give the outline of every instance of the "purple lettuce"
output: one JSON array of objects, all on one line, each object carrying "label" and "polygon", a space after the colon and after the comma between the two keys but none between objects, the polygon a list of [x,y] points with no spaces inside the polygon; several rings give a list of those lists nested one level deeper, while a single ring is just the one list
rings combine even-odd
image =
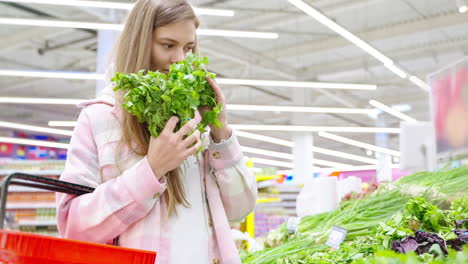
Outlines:
[{"label": "purple lettuce", "polygon": [[464,219],[455,222],[456,226],[456,228],[453,232],[457,235],[457,238],[447,241],[447,244],[451,246],[456,250],[458,251],[462,251],[462,247],[464,244],[468,244],[468,230],[461,230],[463,223],[468,222],[468,219]]}]

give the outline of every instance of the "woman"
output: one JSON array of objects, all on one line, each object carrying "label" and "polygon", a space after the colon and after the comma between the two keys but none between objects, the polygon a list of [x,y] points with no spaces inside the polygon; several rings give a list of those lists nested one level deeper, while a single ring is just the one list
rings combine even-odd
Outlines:
[{"label": "woman", "polygon": [[[95,192],[79,196],[57,194],[58,230],[63,237],[98,243],[109,243],[118,236],[120,246],[153,251],[157,251],[157,264],[208,263],[241,263],[230,232],[229,221],[241,221],[254,209],[257,193],[255,179],[243,163],[243,155],[234,133],[229,127],[225,107],[219,117],[222,128],[211,127],[208,143],[203,153],[195,154],[201,143],[199,132],[186,136],[196,125],[200,118],[192,119],[178,131],[173,132],[178,119],[173,116],[167,123],[161,135],[156,138],[151,138],[145,125],[138,123],[137,119],[122,109],[123,94],[112,92],[112,87],[108,87],[99,98],[81,104],[83,109],[78,119],[70,145],[66,164],[61,180],[94,187]],[[129,15],[116,47],[115,59],[115,71],[129,73],[145,69],[168,71],[170,65],[184,59],[187,52],[196,51],[196,30],[199,23],[190,5],[184,0],[138,0]],[[208,79],[219,103],[225,104],[221,90],[214,81]],[[206,107],[199,111],[207,111]]]}]

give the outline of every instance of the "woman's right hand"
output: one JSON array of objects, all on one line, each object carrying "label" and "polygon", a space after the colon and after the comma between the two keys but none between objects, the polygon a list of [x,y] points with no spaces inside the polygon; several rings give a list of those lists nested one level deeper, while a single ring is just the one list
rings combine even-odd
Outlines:
[{"label": "woman's right hand", "polygon": [[147,157],[151,167],[156,177],[159,179],[165,175],[170,171],[176,168],[189,156],[195,153],[201,145],[200,134],[199,130],[195,130],[192,134],[184,139],[184,136],[190,133],[197,125],[197,121],[193,119],[188,122],[178,131],[174,133],[174,130],[179,119],[178,117],[172,116],[168,121],[160,135],[156,138],[151,137]]}]

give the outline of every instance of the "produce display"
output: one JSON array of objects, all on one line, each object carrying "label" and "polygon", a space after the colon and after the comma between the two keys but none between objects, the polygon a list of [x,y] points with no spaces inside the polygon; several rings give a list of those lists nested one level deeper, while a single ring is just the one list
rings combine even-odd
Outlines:
[{"label": "produce display", "polygon": [[[277,264],[332,263],[467,263],[468,251],[468,224],[465,219],[468,219],[468,166],[452,170],[444,170],[432,173],[424,172],[407,176],[396,182],[379,184],[378,190],[343,201],[336,210],[329,212],[302,218],[296,233],[290,234],[285,224],[270,233],[265,242],[265,249],[257,252],[242,252],[241,256],[244,264],[262,264],[273,263]],[[335,250],[325,245],[330,229],[335,225],[345,228],[349,231],[344,242],[339,249]]]},{"label": "produce display", "polygon": [[201,133],[205,133],[207,125],[214,125],[221,128],[221,124],[217,118],[223,106],[217,103],[214,93],[209,83],[207,82],[206,77],[215,78],[214,74],[207,71],[206,68],[209,60],[205,57],[201,57],[196,54],[191,53],[187,55],[186,59],[170,66],[169,74],[167,74],[157,71],[147,71],[143,70],[137,73],[123,74],[125,73],[116,73],[112,80],[115,84],[115,91],[121,90],[125,92],[123,107],[128,112],[137,117],[139,122],[148,124],[149,133],[154,137],[158,136],[171,116],[178,116],[180,121],[176,127],[176,131],[187,122],[195,117],[195,113],[200,106],[205,106],[212,107],[212,111],[207,111],[203,113],[202,119],[197,128]]}]

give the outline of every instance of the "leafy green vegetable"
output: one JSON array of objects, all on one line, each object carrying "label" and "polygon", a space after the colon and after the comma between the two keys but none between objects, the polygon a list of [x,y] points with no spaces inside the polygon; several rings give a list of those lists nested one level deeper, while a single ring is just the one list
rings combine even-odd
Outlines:
[{"label": "leafy green vegetable", "polygon": [[207,71],[206,68],[209,60],[205,57],[201,57],[197,54],[189,53],[185,60],[170,66],[170,70],[167,75],[158,71],[154,72],[150,71],[142,70],[137,73],[123,74],[125,73],[116,73],[112,80],[115,84],[115,91],[121,90],[125,92],[124,99],[122,106],[128,112],[137,117],[139,122],[147,124],[151,136],[156,137],[161,133],[165,125],[171,116],[177,116],[181,119],[176,128],[177,130],[191,119],[195,118],[195,113],[200,106],[207,106],[212,107],[213,111],[207,111],[203,114],[202,119],[197,128],[201,133],[205,133],[207,125],[214,125],[217,127],[221,127],[218,117],[223,105],[217,103],[214,93],[209,83],[207,82],[206,77],[215,78],[214,74]]},{"label": "leafy green vegetable", "polygon": [[[422,229],[433,232],[437,230],[437,235],[445,240],[454,239],[461,235],[452,232],[455,228],[455,220],[467,219],[468,209],[468,192],[466,188],[466,182],[468,178],[468,166],[452,170],[432,173],[427,172],[409,175],[396,182],[383,184],[377,191],[366,197],[342,202],[336,210],[318,215],[302,217],[297,234],[289,235],[284,225],[270,233],[265,242],[266,249],[259,251],[242,255],[243,264],[286,264],[319,264],[332,263],[336,264],[363,263],[447,263],[468,263],[462,254],[453,258],[452,247],[448,247],[449,254],[447,258],[437,257],[427,253],[417,256],[416,254],[404,255],[398,254],[392,251],[381,251],[390,248],[393,241],[399,240],[409,235],[415,236],[415,231]],[[338,250],[332,250],[324,245],[329,229],[335,224],[344,227],[349,231],[345,241]],[[430,246],[429,252],[437,252],[438,248]],[[412,200],[411,197],[421,197]],[[385,253],[391,255],[386,258]]]}]

